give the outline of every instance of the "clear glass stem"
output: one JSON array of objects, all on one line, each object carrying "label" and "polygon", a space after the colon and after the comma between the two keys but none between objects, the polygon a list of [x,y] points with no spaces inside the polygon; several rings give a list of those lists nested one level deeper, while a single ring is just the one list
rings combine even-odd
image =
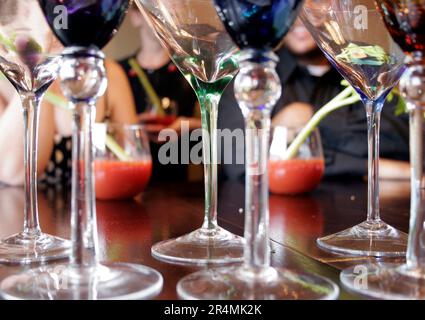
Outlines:
[{"label": "clear glass stem", "polygon": [[407,69],[400,81],[400,90],[405,98],[410,115],[410,154],[411,176],[411,202],[410,225],[408,245],[406,257],[407,267],[408,271],[423,278],[425,277],[425,212],[424,163],[424,137],[425,95],[425,58],[421,52],[416,52],[407,58]]},{"label": "clear glass stem", "polygon": [[256,277],[268,274],[270,263],[269,238],[268,234],[269,224],[268,167],[269,141],[271,121],[270,117],[271,111],[281,94],[281,84],[275,69],[278,59],[276,55],[271,52],[262,52],[251,50],[245,50],[239,56],[241,69],[235,80],[235,95],[245,119],[245,162],[245,226],[244,235],[245,239],[244,258],[244,264],[248,271],[244,276],[252,276]]},{"label": "clear glass stem", "polygon": [[245,246],[244,253],[245,265],[251,268],[258,269],[264,268],[270,265],[270,257],[268,239],[269,218],[268,189],[268,154],[270,130],[270,113],[257,110],[251,110],[245,117],[246,141],[246,187],[245,206],[246,210],[245,221]]},{"label": "clear glass stem", "polygon": [[420,107],[417,108],[413,106],[410,110],[410,141],[411,175],[411,207],[410,226],[409,239],[407,253],[407,265],[409,269],[420,269],[425,275],[425,250],[424,246],[425,234],[425,210],[423,202],[424,196],[424,190],[422,189],[423,169],[423,154],[424,150],[423,146],[424,112]]},{"label": "clear glass stem", "polygon": [[71,220],[73,251],[71,258],[71,263],[76,266],[90,267],[97,263],[97,237],[96,214],[95,202],[94,179],[93,172],[94,168],[93,161],[92,127],[95,119],[96,109],[95,103],[76,103],[73,109],[73,158],[72,167],[73,171],[72,180],[72,216]]},{"label": "clear glass stem", "polygon": [[365,104],[366,108],[368,133],[368,198],[367,221],[371,223],[380,223],[379,202],[379,145],[380,123],[382,104],[370,101]]},{"label": "clear glass stem", "polygon": [[96,265],[98,261],[98,243],[96,217],[94,174],[93,124],[95,120],[97,100],[105,93],[107,81],[103,54],[95,48],[69,47],[63,51],[63,61],[60,73],[61,84],[64,94],[72,104],[73,113],[72,144],[72,185],[71,218],[72,245],[71,266],[88,268]]},{"label": "clear glass stem", "polygon": [[37,201],[37,163],[38,141],[38,128],[40,109],[40,97],[38,97],[33,93],[19,93],[22,101],[24,124],[24,165],[25,171],[24,188],[25,192],[24,225],[23,236],[30,238],[38,236],[41,232],[39,224]]}]

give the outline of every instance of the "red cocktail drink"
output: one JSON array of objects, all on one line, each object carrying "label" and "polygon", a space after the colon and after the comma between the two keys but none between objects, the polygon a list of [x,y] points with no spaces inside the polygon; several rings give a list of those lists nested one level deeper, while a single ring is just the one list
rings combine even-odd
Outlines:
[{"label": "red cocktail drink", "polygon": [[97,159],[94,164],[95,170],[95,180],[96,198],[104,200],[123,199],[133,198],[144,190],[150,178],[152,170],[152,163],[150,160],[130,161],[107,160]]},{"label": "red cocktail drink", "polygon": [[281,194],[294,194],[305,193],[313,190],[319,184],[324,173],[324,160],[319,158],[312,158],[310,159],[305,159],[275,160],[271,159],[269,162],[269,188],[272,193]]}]

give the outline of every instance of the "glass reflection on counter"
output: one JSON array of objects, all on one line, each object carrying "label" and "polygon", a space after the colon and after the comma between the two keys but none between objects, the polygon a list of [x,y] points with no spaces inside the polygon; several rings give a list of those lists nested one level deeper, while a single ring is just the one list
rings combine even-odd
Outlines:
[{"label": "glass reflection on counter", "polygon": [[[38,195],[39,219],[43,230],[49,234],[53,234],[68,239],[69,237],[69,220],[68,209],[66,206],[66,199],[55,195],[53,197],[48,193],[39,191]],[[5,187],[0,187],[0,238],[4,237],[8,235],[17,233],[22,230],[22,213],[24,209],[24,204],[25,192],[23,188]]]},{"label": "glass reflection on counter", "polygon": [[270,238],[275,241],[292,247],[304,252],[311,252],[315,247],[315,239],[321,236],[324,230],[324,224],[323,209],[318,201],[313,195],[291,196],[284,196],[271,194],[269,199],[270,221]]},{"label": "glass reflection on counter", "polygon": [[128,201],[96,201],[99,241],[99,251],[101,260],[128,262],[135,262],[133,257],[137,257],[142,262],[150,258],[150,252],[142,249],[147,245],[152,243],[152,230],[150,217],[146,212],[144,204],[140,200]]}]

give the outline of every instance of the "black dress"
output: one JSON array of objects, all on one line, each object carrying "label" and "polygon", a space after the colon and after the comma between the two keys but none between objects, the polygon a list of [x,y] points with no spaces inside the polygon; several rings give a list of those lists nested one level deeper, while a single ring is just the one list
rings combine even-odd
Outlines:
[{"label": "black dress", "polygon": [[[167,97],[172,101],[177,102],[178,115],[181,116],[191,117],[193,114],[196,97],[192,88],[175,65],[171,61],[162,67],[156,70],[142,69],[146,74],[152,86],[160,98]],[[145,111],[150,102],[144,88],[139,79],[135,70],[133,70],[129,63],[130,59],[135,59],[136,55],[129,57],[118,62],[123,68],[129,80],[133,94],[137,112],[139,114]]]},{"label": "black dress", "polygon": [[[329,177],[351,176],[362,177],[367,174],[367,122],[365,110],[361,102],[331,112],[319,125],[323,146],[326,166],[325,175]],[[321,77],[312,76],[307,69],[297,64],[296,58],[285,49],[281,49],[278,53],[280,60],[276,69],[281,80],[283,88],[282,96],[272,111],[272,117],[291,103],[298,102],[308,103],[314,107],[315,111],[321,107],[343,90],[341,83],[343,77],[333,68]],[[384,158],[408,161],[409,157],[409,132],[407,115],[395,116],[396,98],[390,103],[386,103],[382,112],[380,151],[380,156]],[[219,129],[229,128],[231,130],[244,127],[244,119],[233,94],[233,83],[231,83],[224,94],[219,107],[218,120]],[[240,180],[244,178],[244,165],[222,165],[222,177],[231,180]],[[236,152],[243,152],[242,148],[237,151],[235,145],[222,147],[232,149],[234,160]]]},{"label": "black dress", "polygon": [[40,184],[41,188],[49,188],[54,187],[60,189],[70,185],[72,173],[72,137],[61,136],[59,135],[55,135],[54,140],[54,144],[51,156],[44,173],[40,178]]},{"label": "black dress", "polygon": [[[178,116],[192,117],[194,113],[194,109],[197,98],[192,88],[175,65],[171,61],[157,70],[142,69],[147,76],[150,83],[159,97],[162,98],[166,97],[176,103]],[[158,158],[158,154],[161,144],[151,142],[150,145],[153,162],[153,166],[152,181],[163,180],[186,180],[188,167],[186,164],[161,164]],[[141,82],[138,77],[136,72],[131,66],[129,62],[132,59],[136,59],[134,55],[119,62],[128,77],[133,94],[137,112],[139,114],[146,111],[148,105],[151,103]],[[178,147],[179,153],[179,160],[181,151]],[[180,140],[175,143],[180,143]]]}]

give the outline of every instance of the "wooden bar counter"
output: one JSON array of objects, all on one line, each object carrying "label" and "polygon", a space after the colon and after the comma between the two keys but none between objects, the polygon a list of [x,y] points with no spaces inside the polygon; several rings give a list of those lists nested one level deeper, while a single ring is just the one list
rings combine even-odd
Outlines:
[{"label": "wooden bar counter", "polygon": [[[177,299],[176,286],[178,279],[200,268],[162,263],[151,256],[150,249],[153,243],[192,231],[201,225],[203,218],[203,185],[196,183],[157,183],[149,186],[144,194],[133,201],[97,201],[97,213],[99,234],[100,260],[140,263],[157,269],[164,276],[164,288],[158,299]],[[340,299],[354,299],[361,298],[345,291],[341,286],[338,275],[341,269],[354,264],[365,263],[370,258],[362,257],[344,257],[325,252],[319,249],[315,242],[318,237],[340,231],[364,220],[366,216],[366,198],[367,186],[365,182],[324,181],[317,190],[307,195],[299,196],[270,196],[270,231],[273,265],[307,271],[330,278],[338,284],[341,290]],[[40,220],[43,231],[68,238],[70,234],[70,194],[65,191],[48,191],[39,192],[39,204]],[[408,231],[410,193],[409,182],[388,181],[381,183],[381,215],[383,220],[405,232]],[[244,184],[224,183],[219,186],[219,224],[237,234],[243,235]],[[23,223],[23,188],[0,188],[0,238],[4,237],[20,231]],[[29,267],[0,265],[0,278],[16,273]],[[403,259],[385,259],[391,261],[403,262]]]}]

